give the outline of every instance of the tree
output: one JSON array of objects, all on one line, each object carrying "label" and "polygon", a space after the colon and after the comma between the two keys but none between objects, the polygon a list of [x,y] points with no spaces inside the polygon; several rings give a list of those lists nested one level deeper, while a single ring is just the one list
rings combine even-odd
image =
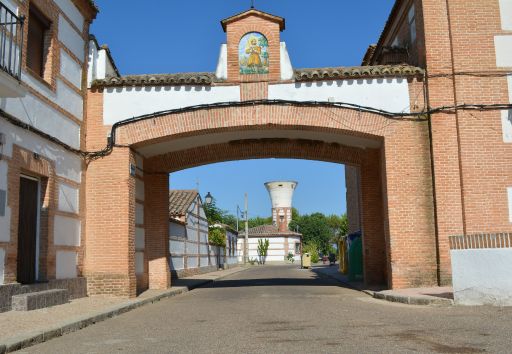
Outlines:
[{"label": "tree", "polygon": [[269,245],[269,241],[268,239],[262,240],[263,239],[258,239],[258,245],[257,250],[260,261],[260,264],[265,264],[266,259],[268,252]]},{"label": "tree", "polygon": [[265,217],[267,218],[259,217],[260,216],[251,218],[248,220],[249,228],[251,228],[264,225],[268,225],[272,224],[272,217]]},{"label": "tree", "polygon": [[338,242],[342,236],[347,235],[348,231],[348,219],[346,213],[340,216],[334,214],[327,217],[327,221],[332,233],[331,240],[333,242]]},{"label": "tree", "polygon": [[236,217],[228,213],[228,212],[217,207],[215,198],[212,198],[212,201],[208,204],[204,203],[203,206],[208,222],[211,225],[218,223],[227,225],[236,230]]},{"label": "tree", "polygon": [[292,220],[289,226],[290,230],[298,230],[303,236],[303,243],[306,245],[313,244],[317,245],[320,252],[325,253],[329,253],[330,249],[330,242],[332,235],[332,231],[328,223],[327,217],[321,213],[312,213],[314,214],[300,216],[297,220]]}]

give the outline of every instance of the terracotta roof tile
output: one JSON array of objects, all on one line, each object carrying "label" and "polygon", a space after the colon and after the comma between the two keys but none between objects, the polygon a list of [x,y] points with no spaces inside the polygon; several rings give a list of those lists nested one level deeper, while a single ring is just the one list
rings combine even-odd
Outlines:
[{"label": "terracotta roof tile", "polygon": [[197,190],[170,190],[169,195],[169,215],[172,217],[180,216],[184,216],[198,194]]},{"label": "terracotta roof tile", "polygon": [[128,86],[162,86],[185,85],[210,85],[214,82],[219,82],[214,73],[204,72],[197,73],[188,73],[166,74],[162,74],[130,75],[118,77],[108,77],[104,79],[95,80],[92,85],[94,87],[105,87]]},{"label": "terracotta roof tile", "polygon": [[340,79],[355,79],[360,78],[383,77],[418,76],[424,76],[424,70],[420,68],[407,65],[381,65],[377,66],[367,66],[345,67],[311,68],[313,69],[295,69],[295,81],[302,81],[329,80]]},{"label": "terracotta roof tile", "polygon": [[[302,234],[290,231],[279,232],[278,227],[274,225],[261,225],[248,230],[249,237],[282,236],[302,236]],[[243,230],[239,232],[240,237],[244,237],[245,231]]]}]

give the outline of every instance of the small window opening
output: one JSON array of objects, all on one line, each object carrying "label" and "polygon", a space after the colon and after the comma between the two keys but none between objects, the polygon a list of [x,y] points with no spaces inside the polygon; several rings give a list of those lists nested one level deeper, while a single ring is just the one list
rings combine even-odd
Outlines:
[{"label": "small window opening", "polygon": [[31,69],[32,72],[38,75],[42,78],[45,78],[45,68],[47,65],[51,40],[50,35],[51,21],[46,18],[38,9],[31,4],[29,10],[27,48],[27,67]]}]

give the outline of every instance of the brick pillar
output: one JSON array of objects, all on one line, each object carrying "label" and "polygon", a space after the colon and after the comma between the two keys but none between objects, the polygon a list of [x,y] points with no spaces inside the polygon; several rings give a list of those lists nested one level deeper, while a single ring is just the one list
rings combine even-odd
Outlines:
[{"label": "brick pillar", "polygon": [[130,174],[130,164],[135,162],[133,156],[128,148],[115,148],[110,155],[92,162],[88,165],[86,185],[86,218],[87,222],[85,244],[86,242],[86,253],[85,272],[88,282],[88,295],[105,295],[125,297],[136,297],[135,256],[135,179]]},{"label": "brick pillar", "polygon": [[169,258],[170,254],[169,247],[169,176],[166,174],[153,174],[145,173],[144,177],[145,193],[145,204],[144,219],[146,238],[146,253],[148,260],[149,284],[149,289],[166,289],[170,287],[170,279]]},{"label": "brick pillar", "polygon": [[365,283],[370,285],[379,284],[386,284],[387,276],[387,265],[386,246],[384,230],[382,190],[381,176],[380,151],[372,149],[367,149],[361,168],[361,196],[362,204],[361,209],[362,213],[361,217],[362,221],[363,243],[364,275]]},{"label": "brick pillar", "polygon": [[[457,114],[444,113],[432,115],[432,125],[433,163],[435,175],[435,191],[437,218],[440,277],[441,285],[451,284],[451,269],[449,247],[449,236],[463,234],[465,231],[463,209],[464,209],[463,186],[461,174],[462,163],[460,153],[459,118]],[[453,70],[452,44],[450,37],[450,28],[446,1],[424,0],[422,4],[423,15],[426,64],[430,76],[438,74],[451,74]],[[456,104],[457,100],[454,84],[452,77],[428,78],[428,102],[431,107],[450,106]]]},{"label": "brick pillar", "polygon": [[361,230],[361,211],[360,206],[361,192],[360,169],[359,167],[346,165],[345,168],[346,201],[347,207],[348,229],[348,233],[353,233]]}]

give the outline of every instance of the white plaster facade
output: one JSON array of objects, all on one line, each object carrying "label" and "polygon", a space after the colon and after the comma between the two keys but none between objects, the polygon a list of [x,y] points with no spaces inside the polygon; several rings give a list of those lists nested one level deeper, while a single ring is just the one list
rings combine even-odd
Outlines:
[{"label": "white plaster facade", "polygon": [[512,306],[512,248],[506,248],[496,249],[479,249],[451,250],[453,277],[454,299],[457,304],[464,305],[487,305]]},{"label": "white plaster facade", "polygon": [[[284,262],[289,252],[293,253],[295,262],[300,262],[301,238],[298,236],[276,237],[265,237],[263,236],[260,238],[253,237],[249,238],[249,246],[248,255],[249,259],[259,260],[258,249],[258,239],[269,239],[269,245],[268,254],[266,258],[266,262],[273,262],[280,263]],[[243,231],[239,234],[238,243],[238,261],[242,263],[243,261],[245,239]],[[287,252],[285,244],[287,244],[288,250]]]},{"label": "white plaster facade", "polygon": [[[208,240],[208,235],[209,225],[202,204],[201,199],[198,194],[187,208],[184,215],[171,217],[169,224],[169,248],[170,252],[169,261],[170,268],[174,276],[180,277],[185,274],[201,273],[207,271],[216,270],[218,266],[222,266],[228,259],[224,258],[225,254],[225,250],[219,247],[209,245]],[[220,258],[220,263],[217,259]]]},{"label": "white plaster facade", "polygon": [[[58,24],[55,23],[56,35],[61,47],[57,54],[60,60],[60,65],[52,75],[55,79],[55,87],[51,89],[28,71],[22,69],[19,87],[23,89],[18,95],[1,95],[4,91],[0,89],[0,109],[16,119],[53,137],[73,148],[80,149],[81,122],[83,118],[84,100],[79,91],[83,92],[82,75],[84,68],[86,43],[83,38],[85,18],[71,0],[54,0],[63,13],[58,13]],[[56,181],[54,190],[56,203],[55,211],[51,213],[53,234],[51,238],[55,247],[56,278],[61,279],[77,277],[78,247],[81,247],[81,223],[79,218],[81,197],[80,188],[82,176],[82,162],[79,156],[52,142],[36,134],[15,126],[0,117],[0,132],[6,141],[0,147],[0,190],[5,191],[7,196],[4,215],[0,215],[0,284],[4,283],[4,274],[7,245],[11,240],[11,219],[13,211],[9,202],[10,197],[8,189],[9,162],[13,155],[13,146],[37,154],[55,166]],[[1,0],[5,5],[16,14],[20,14],[17,2],[10,0]],[[3,72],[0,78],[0,87],[8,83],[12,78],[6,78]],[[74,56],[67,53],[64,47],[70,51]]]}]

